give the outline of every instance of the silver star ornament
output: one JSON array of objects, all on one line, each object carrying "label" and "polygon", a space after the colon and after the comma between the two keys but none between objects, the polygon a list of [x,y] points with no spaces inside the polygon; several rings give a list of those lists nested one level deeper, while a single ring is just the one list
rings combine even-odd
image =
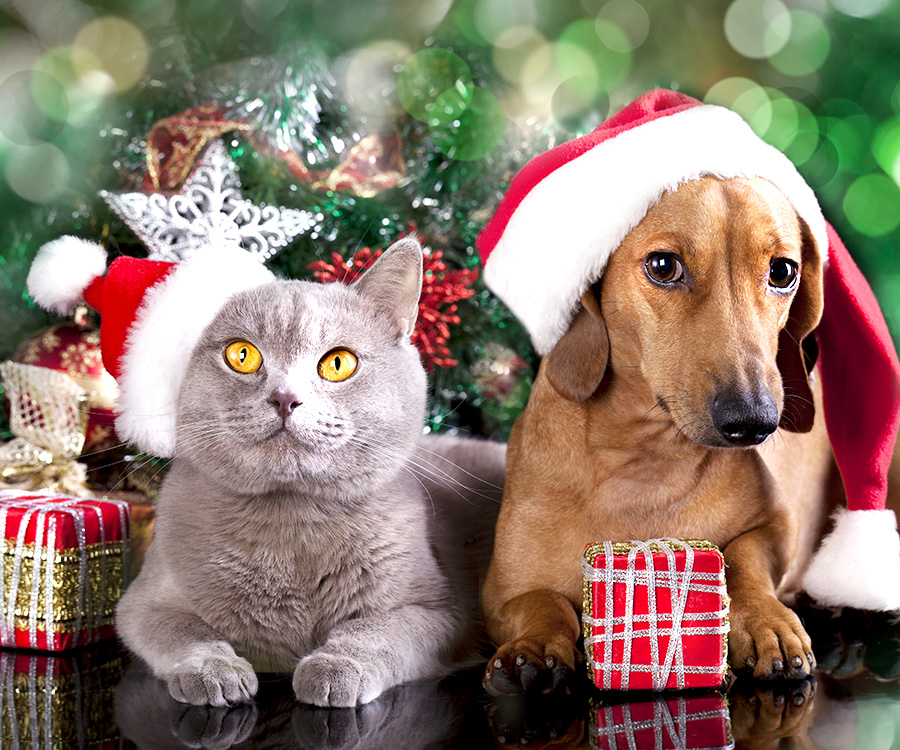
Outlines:
[{"label": "silver star ornament", "polygon": [[200,248],[211,245],[239,244],[261,262],[265,262],[286,246],[295,238],[311,230],[317,223],[317,215],[302,210],[259,204],[243,199],[236,167],[220,138],[210,142],[178,194],[133,192],[115,193],[102,190],[99,195],[139,238],[148,249],[148,259],[177,262],[188,259]]}]

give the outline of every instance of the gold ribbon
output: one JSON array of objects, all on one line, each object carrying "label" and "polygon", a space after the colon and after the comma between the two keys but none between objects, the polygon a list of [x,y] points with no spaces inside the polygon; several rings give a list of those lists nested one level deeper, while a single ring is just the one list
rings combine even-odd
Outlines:
[{"label": "gold ribbon", "polygon": [[87,427],[88,393],[67,374],[46,368],[8,361],[0,364],[0,378],[10,405],[10,429],[16,437],[0,448],[0,485],[29,491],[42,490],[71,495],[83,495],[87,490],[85,466],[75,460],[80,454],[84,444]]}]

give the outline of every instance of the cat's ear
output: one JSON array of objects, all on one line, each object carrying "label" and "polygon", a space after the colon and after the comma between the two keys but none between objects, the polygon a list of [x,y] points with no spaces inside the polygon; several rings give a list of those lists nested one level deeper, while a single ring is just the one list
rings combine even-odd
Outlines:
[{"label": "cat's ear", "polygon": [[422,283],[423,253],[420,245],[413,237],[407,237],[391,245],[365,273],[354,283],[353,288],[361,295],[369,299],[382,311],[394,320],[403,335],[408,336],[413,332],[418,312]]}]

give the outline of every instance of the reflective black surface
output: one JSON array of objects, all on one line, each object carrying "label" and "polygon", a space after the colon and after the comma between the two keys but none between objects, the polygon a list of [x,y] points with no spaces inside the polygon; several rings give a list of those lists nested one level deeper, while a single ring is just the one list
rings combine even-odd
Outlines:
[{"label": "reflective black surface", "polygon": [[890,615],[826,610],[804,605],[797,608],[815,642],[820,669],[806,681],[764,683],[738,678],[722,692],[602,694],[582,680],[568,693],[533,700],[488,698],[480,686],[480,670],[461,673],[439,682],[407,685],[392,689],[371,704],[354,709],[323,710],[296,704],[288,677],[264,674],[255,704],[224,709],[190,707],[171,700],[164,685],[149,674],[144,666],[113,648],[91,649],[56,657],[12,651],[0,652],[2,675],[2,747],[205,748],[475,748],[487,747],[708,748],[874,748],[900,747],[900,626]]}]

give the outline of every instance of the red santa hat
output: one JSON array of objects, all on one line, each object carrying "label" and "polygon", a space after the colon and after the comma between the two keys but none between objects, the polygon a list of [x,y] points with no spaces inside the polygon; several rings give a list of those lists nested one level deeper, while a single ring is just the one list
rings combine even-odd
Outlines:
[{"label": "red santa hat", "polygon": [[116,413],[116,428],[120,437],[148,453],[161,457],[173,457],[175,448],[176,405],[194,347],[205,329],[232,294],[273,281],[275,275],[240,247],[207,248],[197,252],[189,261],[173,263],[126,257],[116,258],[106,270],[107,254],[100,245],[67,235],[41,247],[34,259],[26,282],[30,294],[40,306],[64,316],[83,300],[101,313],[101,351],[105,368],[118,380],[119,398]]},{"label": "red santa hat", "polygon": [[826,424],[848,498],[847,508],[836,515],[834,528],[815,555],[804,580],[805,589],[821,603],[879,610],[900,609],[900,539],[893,511],[885,510],[888,471],[900,419],[900,364],[883,317],[872,292],[832,228],[826,223],[815,195],[787,157],[761,140],[736,113],[672,91],[656,90],[643,95],[587,135],[561,145],[531,160],[513,180],[502,203],[478,240],[486,284],[508,305],[529,331],[538,354],[547,354],[564,334],[577,309],[582,292],[601,277],[611,254],[665,192],[699,177],[762,177],[778,186],[810,228],[825,267],[823,317],[815,333],[819,346]]}]

